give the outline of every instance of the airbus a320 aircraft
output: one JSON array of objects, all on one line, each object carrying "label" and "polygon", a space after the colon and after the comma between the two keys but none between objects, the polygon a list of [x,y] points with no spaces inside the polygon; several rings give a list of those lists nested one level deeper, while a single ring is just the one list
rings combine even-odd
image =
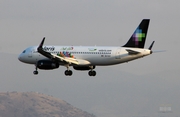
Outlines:
[{"label": "airbus a320 aircraft", "polygon": [[45,38],[43,38],[43,39],[39,46],[36,46],[30,47],[26,49],[19,55],[18,59],[22,62],[35,65],[35,71],[33,72],[36,76],[38,73],[38,69],[49,70],[55,69],[59,67],[60,66],[64,66],[68,69],[64,72],[66,76],[70,76],[74,73],[70,70],[70,66],[71,66],[76,70],[88,70],[89,72],[88,71],[89,76],[94,76],[96,75],[96,71],[94,70],[96,66],[105,66],[118,64],[134,60],[148,55],[152,54],[151,50],[154,43],[154,40],[148,49],[144,49],[145,42],[146,40],[149,23],[150,19],[143,19],[142,21],[137,28],[128,41],[125,45],[121,47],[119,46],[115,47],[111,46],[57,46],[51,45],[53,46],[48,46],[44,45]]}]

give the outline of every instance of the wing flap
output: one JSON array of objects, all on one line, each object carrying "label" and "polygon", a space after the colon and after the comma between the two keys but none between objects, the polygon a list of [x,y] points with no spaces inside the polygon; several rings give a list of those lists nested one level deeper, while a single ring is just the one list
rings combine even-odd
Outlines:
[{"label": "wing flap", "polygon": [[60,61],[65,62],[69,64],[73,64],[71,63],[78,65],[79,63],[77,60],[77,59],[66,57],[61,57],[57,55],[53,54],[50,55],[54,56],[52,57],[60,60]]}]

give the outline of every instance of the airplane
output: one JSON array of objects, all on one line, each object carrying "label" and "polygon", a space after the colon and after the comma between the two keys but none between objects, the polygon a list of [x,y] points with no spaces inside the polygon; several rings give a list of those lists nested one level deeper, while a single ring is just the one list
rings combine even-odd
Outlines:
[{"label": "airplane", "polygon": [[96,66],[106,66],[120,64],[122,63],[131,61],[149,55],[153,53],[152,48],[155,41],[154,40],[148,49],[144,49],[144,47],[147,35],[150,19],[143,19],[130,38],[125,45],[121,46],[64,46],[44,45],[45,37],[42,39],[41,43],[37,46],[30,47],[26,49],[20,54],[18,58],[21,62],[35,65],[35,68],[34,75],[38,75],[38,69],[47,70],[51,70],[59,68],[59,66],[64,66],[68,69],[63,73],[67,76],[70,76],[74,73],[70,69],[71,65],[75,70],[80,70],[84,71],[85,70],[89,71],[88,74],[90,76],[96,76],[96,71],[94,70]]}]

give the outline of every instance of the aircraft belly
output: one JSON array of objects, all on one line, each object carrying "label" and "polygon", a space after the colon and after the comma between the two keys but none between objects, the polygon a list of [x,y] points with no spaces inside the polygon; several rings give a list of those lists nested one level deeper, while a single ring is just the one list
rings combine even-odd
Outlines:
[{"label": "aircraft belly", "polygon": [[111,56],[110,58],[98,58],[89,60],[92,65],[103,66],[115,64],[117,64],[115,60],[114,62],[114,60]]},{"label": "aircraft belly", "polygon": [[120,58],[121,63],[127,62],[130,61],[143,57],[143,55],[141,54],[137,55],[133,55],[121,56],[121,60]]}]

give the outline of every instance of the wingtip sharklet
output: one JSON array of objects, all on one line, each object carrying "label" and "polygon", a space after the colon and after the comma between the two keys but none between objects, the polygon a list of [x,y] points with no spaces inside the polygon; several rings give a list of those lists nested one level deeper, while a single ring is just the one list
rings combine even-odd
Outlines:
[{"label": "wingtip sharklet", "polygon": [[42,48],[43,45],[45,40],[45,37],[44,37],[41,42],[38,48]]}]

